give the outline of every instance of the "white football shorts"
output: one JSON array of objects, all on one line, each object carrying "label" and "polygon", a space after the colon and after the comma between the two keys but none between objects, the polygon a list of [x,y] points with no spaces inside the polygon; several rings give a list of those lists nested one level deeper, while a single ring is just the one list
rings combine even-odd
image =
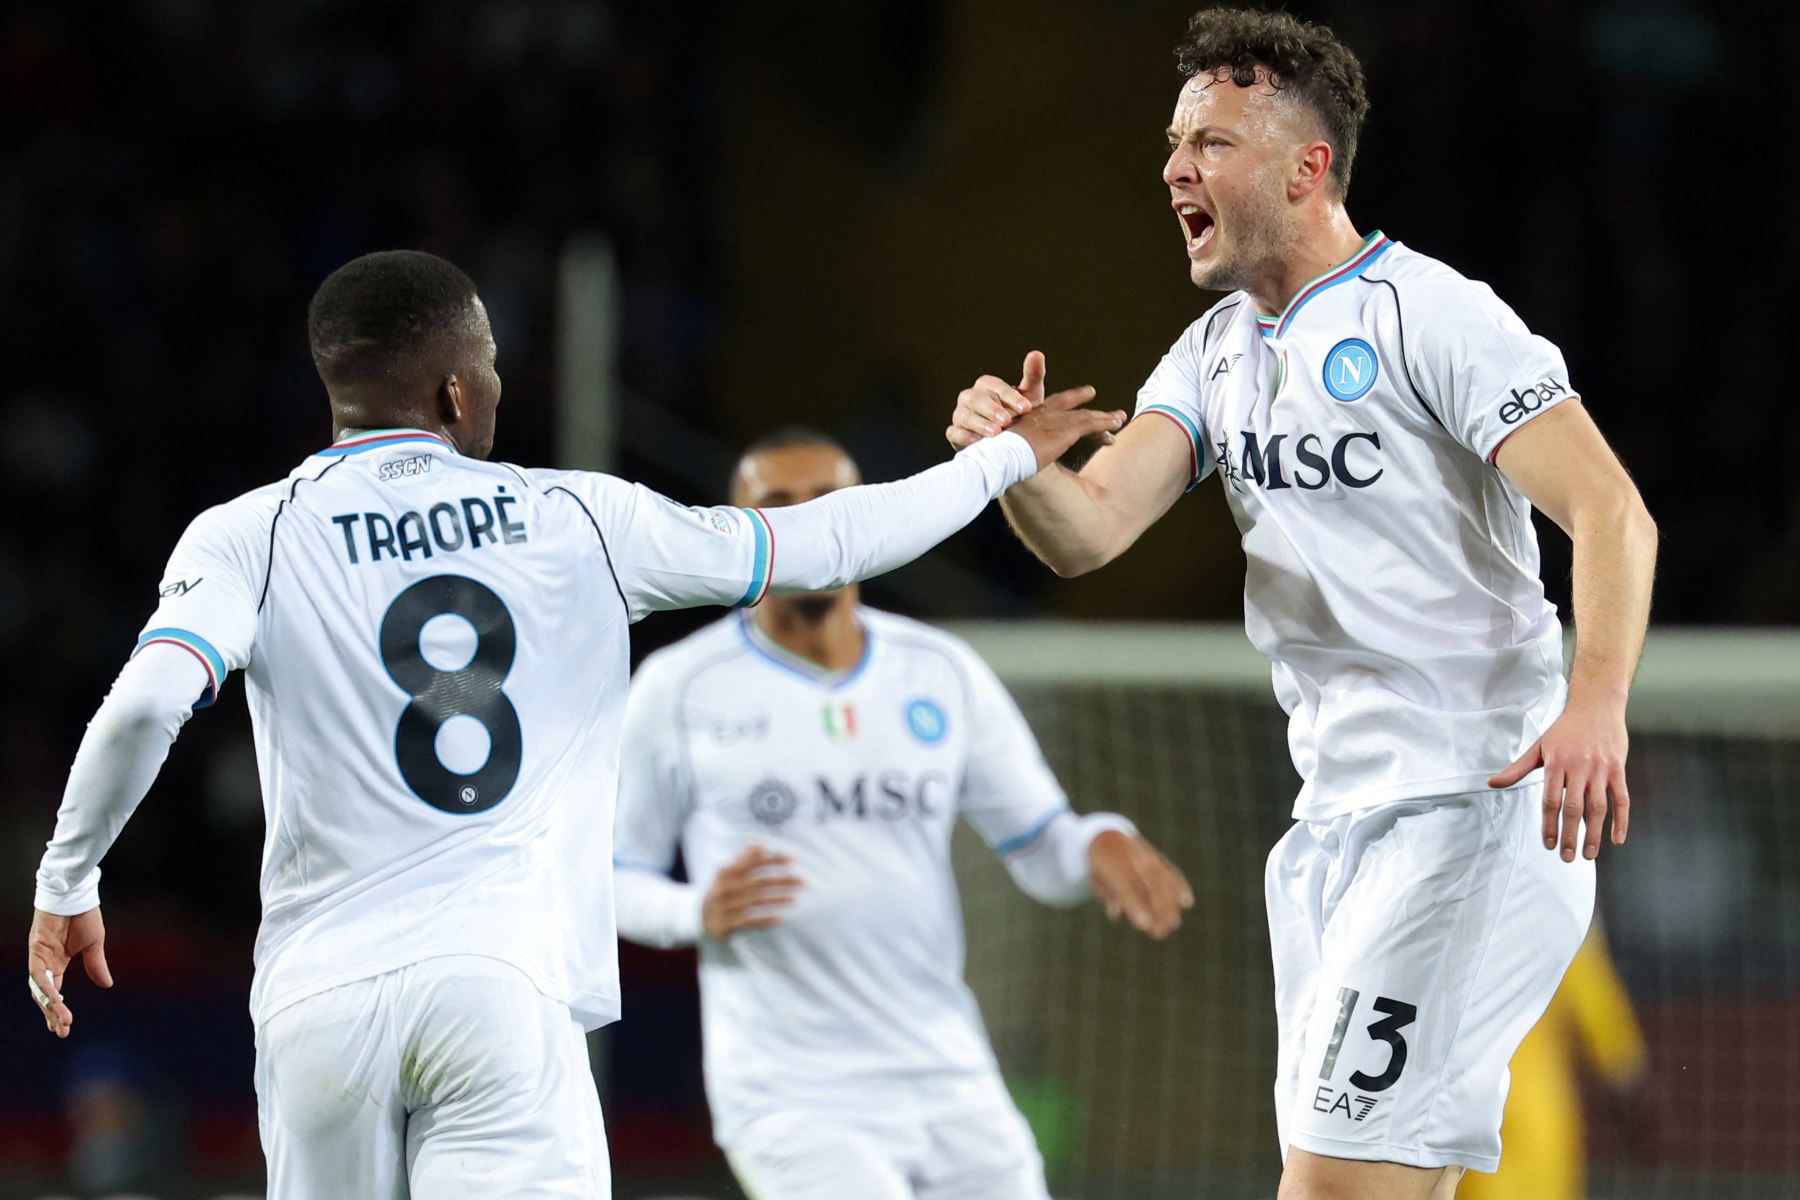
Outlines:
[{"label": "white football shorts", "polygon": [[1594,907],[1595,865],[1580,857],[1568,864],[1541,842],[1541,781],[1511,789],[1426,799],[1349,813],[1327,822],[1294,824],[1269,856],[1265,881],[1275,977],[1279,1048],[1275,1097],[1283,1158],[1291,1146],[1339,1159],[1386,1161],[1426,1168],[1458,1165],[1489,1173],[1499,1166],[1501,1122],[1513,1053],[1546,1008],[1588,929]]},{"label": "white football shorts", "polygon": [[490,1200],[561,1197],[610,1198],[610,1174],[599,1102],[581,1025],[566,1006],[545,996],[516,968],[482,956],[438,957],[323,992],[281,1009],[256,1032],[256,1080],[261,1138],[268,1164],[268,1200],[405,1200],[408,1196]]},{"label": "white football shorts", "polygon": [[749,1200],[1049,1200],[1042,1158],[1027,1124],[997,1080],[995,1101],[970,1109],[940,1113],[923,1120],[880,1114],[880,1097],[833,1112],[783,1111],[751,1119],[724,1152]]}]

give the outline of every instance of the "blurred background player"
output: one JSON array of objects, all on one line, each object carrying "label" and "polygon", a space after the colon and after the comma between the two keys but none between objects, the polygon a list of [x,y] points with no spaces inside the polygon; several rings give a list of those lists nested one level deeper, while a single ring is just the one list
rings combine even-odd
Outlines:
[{"label": "blurred background player", "polygon": [[1585,1200],[1588,1141],[1580,1084],[1584,1074],[1612,1099],[1625,1102],[1634,1096],[1647,1068],[1646,1046],[1631,1001],[1614,967],[1599,923],[1595,922],[1546,1011],[1521,1044],[1511,1063],[1511,1080],[1502,1127],[1503,1158],[1498,1173],[1469,1175],[1457,1193],[1461,1200]]},{"label": "blurred background player", "polygon": [[[1648,621],[1657,532],[1633,484],[1572,389],[1562,354],[1481,285],[1378,232],[1359,233],[1344,206],[1367,99],[1361,62],[1331,31],[1282,13],[1220,8],[1194,15],[1176,55],[1181,78],[1163,173],[1195,286],[1227,294],[1179,337],[1139,392],[1137,418],[1078,472],[1054,468],[1004,496],[1003,509],[1025,543],[1061,576],[1088,573],[1120,556],[1188,490],[1215,471],[1243,538],[1246,632],[1269,660],[1302,788],[1265,876],[1279,1032],[1276,1104],[1284,1162],[1281,1200],[1443,1200],[1466,1169],[1495,1170],[1509,1059],[1549,1001],[1589,926],[1603,822],[1611,807],[1615,844],[1628,833],[1626,702]],[[961,395],[948,436],[961,447],[1043,404],[1043,360],[1028,356],[1018,390],[989,375]],[[1533,504],[1571,536],[1578,645],[1565,686],[1560,623],[1539,579]]]},{"label": "blurred background player", "polygon": [[[1028,1128],[1007,1093],[963,973],[963,930],[949,846],[957,815],[966,816],[1028,894],[1045,904],[1072,904],[1091,896],[1153,938],[1167,937],[1192,899],[1184,877],[1120,815],[1074,815],[1016,706],[990,670],[961,642],[928,626],[861,606],[854,587],[770,600],[753,615],[733,615],[654,655],[639,669],[628,699],[615,848],[618,930],[633,941],[665,947],[700,943],[706,1085],[717,1137],[748,1194],[760,1200],[1046,1200],[1043,1165]],[[731,503],[751,507],[798,504],[858,483],[857,466],[832,439],[798,428],[766,437],[744,452],[731,483]],[[666,878],[680,848],[690,882]]]},{"label": "blurred background player", "polygon": [[1084,433],[1117,424],[1116,413],[1051,424],[897,484],[855,489],[771,516],[734,508],[687,509],[612,476],[489,464],[501,387],[487,313],[467,275],[433,254],[397,250],[355,258],[321,283],[309,309],[310,348],[329,398],[335,440],[281,480],[200,514],[175,549],[160,587],[161,602],[82,741],[38,876],[26,981],[49,1029],[66,1038],[74,1018],[62,995],[65,967],[78,954],[95,983],[108,987],[97,864],[150,786],[190,712],[214,702],[230,670],[245,671],[267,822],[252,1010],[257,1029],[257,1090],[271,1196],[279,1198],[446,1196],[606,1196],[610,1189],[600,1112],[583,1031],[617,1018],[616,942],[612,926],[608,836],[627,674],[628,625],[655,609],[757,603],[772,588],[829,588],[911,560]]}]

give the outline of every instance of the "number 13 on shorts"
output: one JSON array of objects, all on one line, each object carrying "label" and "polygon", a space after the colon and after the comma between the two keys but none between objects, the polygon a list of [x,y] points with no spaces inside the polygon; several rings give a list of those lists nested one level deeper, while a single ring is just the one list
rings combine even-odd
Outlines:
[{"label": "number 13 on shorts", "polygon": [[[1408,1045],[1403,1031],[1417,1021],[1418,1010],[1414,1004],[1379,995],[1367,1007],[1379,1018],[1363,1023],[1357,1014],[1363,998],[1359,990],[1340,986],[1334,1024],[1322,1057],[1310,1106],[1317,1113],[1343,1116],[1356,1123],[1363,1123],[1381,1105],[1382,1095],[1400,1081],[1408,1060]],[[1355,1022],[1366,1037],[1367,1054],[1357,1054],[1358,1059],[1367,1059],[1366,1065],[1380,1065],[1381,1070],[1350,1069],[1341,1085],[1337,1077],[1347,1035],[1352,1035]],[[1387,1056],[1384,1066],[1378,1062],[1383,1046]]]}]

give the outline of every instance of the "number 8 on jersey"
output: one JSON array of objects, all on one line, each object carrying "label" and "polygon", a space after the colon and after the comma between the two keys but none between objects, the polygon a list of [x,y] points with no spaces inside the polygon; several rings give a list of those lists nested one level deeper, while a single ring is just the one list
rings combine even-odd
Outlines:
[{"label": "number 8 on jersey", "polygon": [[[415,583],[397,596],[383,617],[378,638],[382,660],[390,676],[411,698],[399,718],[395,736],[396,760],[401,777],[419,798],[441,811],[462,815],[484,812],[504,800],[518,778],[522,755],[522,733],[516,709],[501,688],[516,653],[516,627],[502,599],[487,586],[463,576],[440,575]],[[426,623],[443,614],[461,617],[476,631],[474,656],[458,670],[441,670],[425,658],[421,641]],[[446,768],[438,753],[437,737],[444,724],[458,715],[474,718],[486,730],[491,744],[485,764],[469,775]]]}]

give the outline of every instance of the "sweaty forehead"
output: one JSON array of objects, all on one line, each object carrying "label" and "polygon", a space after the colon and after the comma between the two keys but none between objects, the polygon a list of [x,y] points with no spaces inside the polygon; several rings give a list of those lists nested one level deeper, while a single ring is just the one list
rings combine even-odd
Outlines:
[{"label": "sweaty forehead", "polygon": [[1178,132],[1188,132],[1204,126],[1237,126],[1278,122],[1292,116],[1294,108],[1282,91],[1273,84],[1267,69],[1258,67],[1255,81],[1247,87],[1234,83],[1228,68],[1197,74],[1183,84],[1178,94],[1171,129]]}]

